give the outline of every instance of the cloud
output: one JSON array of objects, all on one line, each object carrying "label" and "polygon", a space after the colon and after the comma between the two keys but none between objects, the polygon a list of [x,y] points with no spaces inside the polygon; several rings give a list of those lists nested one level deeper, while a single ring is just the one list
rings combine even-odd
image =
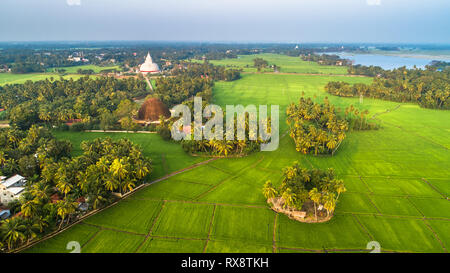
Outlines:
[{"label": "cloud", "polygon": [[372,6],[380,6],[381,4],[381,0],[366,0],[367,4],[367,5]]},{"label": "cloud", "polygon": [[67,4],[70,6],[80,6],[81,4],[81,0],[66,0]]}]

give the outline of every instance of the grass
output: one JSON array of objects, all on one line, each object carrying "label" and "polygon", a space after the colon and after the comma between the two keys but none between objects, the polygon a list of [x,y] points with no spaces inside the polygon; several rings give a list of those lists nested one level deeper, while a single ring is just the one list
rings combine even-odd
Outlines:
[{"label": "grass", "polygon": [[213,211],[213,206],[209,205],[178,202],[166,202],[159,217],[158,218],[151,235],[153,235],[181,238],[207,239],[211,219]]},{"label": "grass", "polygon": [[65,73],[72,74],[78,73],[77,72],[77,70],[81,69],[84,70],[92,70],[95,72],[93,73],[98,73],[103,70],[115,69],[118,71],[122,70],[121,69],[120,66],[117,65],[113,66],[108,66],[88,65],[80,65],[78,66],[73,66],[63,67],[51,68],[47,69],[47,72],[54,72],[58,69],[64,69],[66,70]]},{"label": "grass", "polygon": [[[274,214],[269,210],[265,208],[254,208],[225,206],[218,206],[215,212],[211,236],[212,240],[233,241],[238,241],[271,245],[273,238],[273,232]],[[253,224],[249,227],[247,225],[248,221]]]},{"label": "grass", "polygon": [[96,235],[95,239],[86,244],[81,250],[82,253],[125,253],[134,252],[144,240],[146,238],[143,236],[137,235],[120,232],[109,230],[102,230]]},{"label": "grass", "polygon": [[[303,61],[300,57],[291,57],[284,55],[265,53],[266,54],[250,55],[239,55],[238,58],[217,60],[210,60],[209,62],[215,65],[225,66],[229,68],[237,68],[242,69],[246,72],[256,72],[256,68],[253,67],[253,60],[258,57],[262,58],[268,61],[269,65],[276,65],[281,67],[280,72],[283,73],[297,73],[320,74],[347,74],[347,68],[345,67],[320,65],[314,62]],[[273,72],[273,69],[267,68],[262,71],[265,72]],[[201,62],[203,61],[193,60],[195,62]]]},{"label": "grass", "polygon": [[281,247],[314,249],[319,250],[324,248],[327,249],[364,249],[370,238],[358,224],[356,220],[350,215],[337,215],[328,222],[313,225],[290,220],[286,215],[280,215],[277,230],[277,246]]},{"label": "grass", "polygon": [[205,242],[202,240],[182,240],[178,239],[158,238],[149,238],[143,245],[139,250],[138,253],[201,253],[203,250]]},{"label": "grass", "polygon": [[[370,82],[371,78],[320,75],[244,74],[241,80],[230,82],[216,82],[214,89],[214,103],[223,106],[229,104],[280,104],[280,131],[282,135],[287,129],[284,112],[288,104],[299,99],[302,93],[321,102],[327,95],[331,102],[342,109],[352,104],[362,110],[369,110],[372,115],[376,114],[382,129],[373,131],[350,132],[334,157],[314,157],[296,152],[293,141],[287,136],[281,138],[278,151],[256,153],[244,158],[219,159],[145,188],[121,203],[121,207],[108,209],[97,223],[104,228],[115,226],[125,234],[122,251],[136,252],[135,236],[126,233],[129,228],[147,230],[154,211],[147,212],[146,207],[165,199],[163,208],[158,214],[150,236],[138,251],[150,252],[272,252],[274,242],[276,251],[283,252],[366,251],[367,242],[374,240],[380,242],[382,250],[401,252],[443,252],[449,249],[450,220],[448,196],[450,192],[450,155],[449,151],[450,111],[423,109],[413,104],[384,101],[365,98],[363,104],[359,104],[359,99],[330,96],[322,89],[329,80],[343,80],[351,83]],[[294,221],[282,215],[275,217],[262,196],[261,189],[266,180],[270,180],[276,185],[280,185],[283,168],[295,161],[305,168],[334,168],[337,176],[343,179],[348,191],[343,193],[337,206],[335,217],[329,223],[307,224]],[[116,138],[127,137],[142,146],[145,154],[153,159],[155,167],[152,179],[205,159],[187,156],[177,144],[162,141],[157,135],[137,134],[72,133],[56,133],[59,138],[69,139],[77,148],[82,140],[105,136]],[[46,251],[52,248],[64,253],[61,242],[79,236],[74,228],[34,247],[31,251]],[[117,251],[110,246],[115,241],[122,248],[122,238],[97,234],[87,245],[93,251]],[[127,225],[120,218],[128,219],[136,215],[135,223]],[[93,217],[84,221],[98,221]],[[79,148],[73,154],[80,154]]]},{"label": "grass", "polygon": [[[137,200],[127,200],[114,206],[110,209],[106,210],[87,219],[85,223],[131,232],[142,234],[147,234],[155,218],[161,207],[162,203],[155,201],[149,201],[144,203]],[[120,214],[120,218],[116,216]]]},{"label": "grass", "polygon": [[382,250],[398,250],[410,252],[443,252],[442,248],[432,232],[426,225],[423,220],[400,218],[395,218],[372,216],[358,216],[358,218],[372,236],[374,240],[380,243]]},{"label": "grass", "polygon": [[89,141],[101,137],[108,137],[115,139],[127,138],[139,145],[142,149],[145,156],[151,158],[153,168],[151,176],[151,179],[159,178],[169,173],[182,169],[206,159],[199,157],[192,157],[186,154],[178,144],[164,141],[159,135],[155,134],[127,133],[102,133],[80,132],[65,132],[55,131],[54,134],[57,138],[68,140],[72,143],[73,147],[72,155],[77,156],[82,154],[81,145],[80,147],[82,141]]},{"label": "grass", "polygon": [[[61,76],[57,74],[47,73],[41,73],[23,74],[1,73],[0,74],[0,86],[8,84],[20,84],[24,83],[29,80],[34,81],[38,81],[52,78],[55,80],[60,78]],[[63,76],[64,79],[69,79],[71,78],[75,80],[80,78],[84,76],[82,75],[76,75],[71,74]]]},{"label": "grass", "polygon": [[101,230],[96,227],[84,225],[75,225],[66,231],[57,236],[51,238],[39,244],[32,248],[25,251],[25,253],[68,253],[72,250],[67,250],[67,244],[72,241],[80,242],[80,246],[85,245],[89,240],[93,236]]}]

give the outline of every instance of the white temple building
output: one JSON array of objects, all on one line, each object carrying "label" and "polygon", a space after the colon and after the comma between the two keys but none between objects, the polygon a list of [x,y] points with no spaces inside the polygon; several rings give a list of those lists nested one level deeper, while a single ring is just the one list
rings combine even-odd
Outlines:
[{"label": "white temple building", "polygon": [[160,70],[158,64],[154,63],[150,54],[149,52],[144,62],[140,67],[139,72],[145,75],[149,73],[152,74],[156,73],[160,73]]}]

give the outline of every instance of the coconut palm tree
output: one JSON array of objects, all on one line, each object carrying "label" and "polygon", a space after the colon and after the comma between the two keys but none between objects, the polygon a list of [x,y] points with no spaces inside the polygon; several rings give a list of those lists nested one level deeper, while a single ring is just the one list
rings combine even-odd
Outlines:
[{"label": "coconut palm tree", "polygon": [[326,193],[323,198],[324,200],[324,207],[327,211],[327,217],[329,217],[331,211],[332,214],[333,213],[335,209],[336,205],[336,201],[335,194],[333,193]]},{"label": "coconut palm tree", "polygon": [[278,194],[274,187],[273,186],[270,180],[264,184],[263,190],[263,194],[265,197],[268,203]]},{"label": "coconut palm tree", "polygon": [[35,202],[40,203],[44,203],[49,199],[50,193],[50,187],[44,183],[42,182],[37,183],[33,184],[30,190],[30,193],[33,195]]},{"label": "coconut palm tree", "polygon": [[288,207],[291,208],[294,206],[296,199],[296,195],[292,191],[290,188],[288,188],[283,192],[282,197],[284,200],[283,208],[284,206],[284,208]]},{"label": "coconut palm tree", "polygon": [[75,212],[78,205],[77,203],[72,201],[67,198],[66,199],[58,201],[57,206],[57,215],[61,217],[61,223],[59,227],[60,230],[63,225],[64,221],[66,217],[69,217],[70,220],[70,215],[74,213]]},{"label": "coconut palm tree", "polygon": [[139,160],[136,164],[136,177],[139,179],[143,179],[146,175],[150,173],[150,165],[149,163],[142,160]]},{"label": "coconut palm tree", "polygon": [[336,191],[338,195],[337,195],[336,199],[339,199],[340,194],[347,191],[347,190],[344,185],[343,180],[335,180],[335,185],[334,183],[335,191]]},{"label": "coconut palm tree", "polygon": [[312,200],[314,204],[314,208],[316,221],[317,221],[317,205],[320,204],[322,198],[322,194],[319,192],[317,188],[313,188],[309,193],[309,196],[311,200]]},{"label": "coconut palm tree", "polygon": [[66,196],[73,188],[73,185],[67,180],[65,176],[64,176],[59,179],[56,186],[58,190]]},{"label": "coconut palm tree", "polygon": [[33,239],[37,237],[36,231],[38,230],[37,226],[36,225],[33,220],[34,219],[26,219],[24,222],[24,228],[25,226],[23,233],[28,243]]},{"label": "coconut palm tree", "polygon": [[32,200],[25,202],[21,207],[21,211],[25,217],[31,217],[35,216],[38,208],[38,204],[33,200]]},{"label": "coconut palm tree", "polygon": [[26,228],[24,224],[23,219],[20,217],[14,217],[3,221],[2,225],[0,225],[0,234],[2,234],[2,241],[6,242],[8,249],[12,249],[17,243],[23,242],[26,238],[24,234],[24,232]]},{"label": "coconut palm tree", "polygon": [[233,147],[230,143],[230,141],[226,141],[225,140],[221,141],[217,141],[214,146],[217,151],[218,151],[219,155],[223,155],[222,154],[226,156],[228,155],[229,151],[231,151]]},{"label": "coconut palm tree", "polygon": [[42,233],[44,230],[49,224],[47,220],[47,219],[42,216],[37,216],[33,218],[33,220],[38,230]]},{"label": "coconut palm tree", "polygon": [[329,150],[333,150],[337,145],[337,142],[335,138],[333,137],[328,141],[327,146],[327,147]]}]

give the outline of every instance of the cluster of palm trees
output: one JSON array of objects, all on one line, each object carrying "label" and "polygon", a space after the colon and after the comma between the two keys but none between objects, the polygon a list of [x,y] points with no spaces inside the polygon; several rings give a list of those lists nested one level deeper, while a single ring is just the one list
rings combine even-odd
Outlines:
[{"label": "cluster of palm trees", "polygon": [[352,105],[348,106],[350,107],[345,108],[344,114],[345,118],[349,125],[349,129],[354,130],[366,130],[379,129],[380,126],[372,119],[368,119],[369,112],[366,108],[366,110],[360,110],[356,108]]},{"label": "cluster of palm trees", "polygon": [[62,79],[53,81],[47,80],[32,82],[28,82],[21,84],[0,86],[0,107],[8,110],[8,117],[12,124],[22,129],[28,129],[31,125],[39,123],[51,125],[58,125],[72,119],[81,119],[85,122],[93,122],[97,124],[100,122],[100,117],[105,111],[112,114],[117,108],[121,101],[128,99],[131,100],[135,97],[145,95],[146,91],[146,84],[143,80],[134,78],[120,79],[116,79],[112,77],[102,77],[94,78],[84,77],[77,80],[70,79],[68,80]]},{"label": "cluster of palm trees", "polygon": [[260,144],[258,141],[240,140],[217,140],[202,140],[198,141],[192,140],[182,141],[182,146],[185,151],[191,153],[204,153],[212,155],[222,156],[237,155],[244,155],[250,152],[258,149]]},{"label": "cluster of palm trees", "polygon": [[186,75],[190,77],[210,78],[214,80],[218,80],[231,81],[239,79],[241,70],[235,69],[228,69],[224,66],[215,66],[207,61],[203,63],[181,63],[179,67],[176,66],[171,72],[171,74],[176,76],[181,75]]},{"label": "cluster of palm trees", "polygon": [[27,132],[12,128],[4,129],[0,131],[0,173],[4,176],[9,176],[18,173],[28,177],[32,177],[39,174],[39,158],[51,158],[58,161],[60,158],[69,156],[73,145],[68,141],[55,139],[46,128],[33,125]]},{"label": "cluster of palm trees", "polygon": [[345,133],[348,129],[348,122],[338,116],[333,105],[330,104],[326,97],[323,104],[316,103],[310,98],[306,99],[301,97],[298,104],[293,103],[287,107],[287,122],[290,127],[290,135],[296,145],[296,150],[305,154],[332,154],[337,146],[345,139],[346,135]]},{"label": "cluster of palm trees", "polygon": [[[330,82],[325,86],[325,90],[330,94],[343,97],[358,97],[362,96],[367,97],[400,102],[416,102],[421,106],[426,108],[443,109],[450,109],[450,70],[448,69],[441,72],[430,69],[425,70],[415,69],[407,69],[405,67],[392,70],[393,71],[383,70],[379,75],[370,85],[361,83],[352,85],[345,82]],[[361,67],[362,73],[366,72]]]},{"label": "cluster of palm trees", "polygon": [[291,166],[286,167],[283,171],[284,176],[280,186],[277,190],[272,184],[271,181],[267,181],[264,185],[262,192],[269,203],[273,203],[275,198],[282,199],[284,209],[300,211],[304,209],[304,205],[311,201],[314,206],[314,215],[317,222],[318,218],[318,208],[323,207],[327,213],[327,217],[333,214],[337,203],[341,193],[347,191],[342,180],[336,179],[333,169],[321,170],[315,169],[309,170],[301,167],[297,161]]},{"label": "cluster of palm trees", "polygon": [[139,147],[127,139],[114,140],[108,138],[82,142],[81,147],[83,151],[83,155],[73,158],[64,157],[58,160],[49,156],[38,155],[39,173],[27,182],[25,193],[21,195],[19,213],[7,220],[0,222],[0,240],[7,248],[11,249],[55,228],[61,228],[66,224],[70,223],[72,217],[80,213],[79,207],[81,203],[87,203],[92,210],[106,205],[114,199],[115,194],[122,194],[132,190],[139,184],[143,183],[146,177],[151,171],[150,160],[144,157]]},{"label": "cluster of palm trees", "polygon": [[[225,136],[223,140],[216,139],[206,140],[182,140],[182,146],[185,151],[189,153],[203,153],[211,155],[223,156],[234,155],[246,155],[259,149],[261,144],[265,142],[257,135],[257,130],[250,130],[249,119],[250,114],[246,113],[245,115],[234,116],[234,140],[227,140]],[[238,140],[238,128],[237,124],[243,124],[244,132],[244,139]],[[264,124],[264,129],[270,134],[270,117],[266,121],[261,123]],[[191,136],[194,137],[194,124],[191,124]],[[224,120],[224,125],[226,124],[226,120]],[[225,112],[223,116],[227,116]]]}]

